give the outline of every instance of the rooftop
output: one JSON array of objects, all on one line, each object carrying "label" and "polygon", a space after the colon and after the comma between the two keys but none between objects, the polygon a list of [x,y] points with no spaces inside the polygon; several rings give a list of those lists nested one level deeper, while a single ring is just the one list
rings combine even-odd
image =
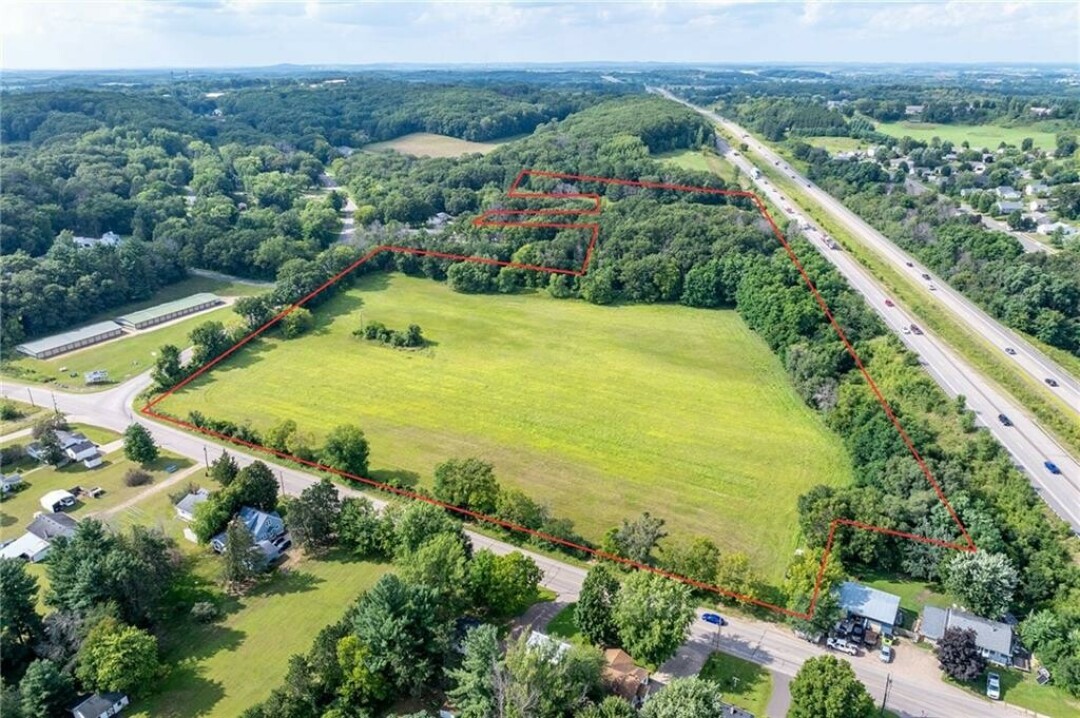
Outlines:
[{"label": "rooftop", "polygon": [[854,582],[845,582],[841,584],[839,597],[841,607],[848,612],[885,624],[892,625],[896,623],[900,605],[900,597]]},{"label": "rooftop", "polygon": [[49,540],[57,536],[63,536],[69,538],[73,535],[78,521],[63,513],[39,514],[27,527],[28,532],[44,540]]},{"label": "rooftop", "polygon": [[18,348],[27,352],[35,354],[48,351],[55,348],[65,346],[69,344],[98,337],[103,334],[123,331],[114,321],[106,321],[93,324],[80,328],[20,344]]},{"label": "rooftop", "polygon": [[1003,655],[1011,655],[1013,643],[1013,630],[1009,625],[955,609],[943,609],[927,606],[924,610],[920,631],[923,635],[935,640],[940,639],[948,628],[955,628],[963,630],[972,630],[975,634],[975,643],[979,648]]},{"label": "rooftop", "polygon": [[214,304],[222,302],[221,298],[214,294],[205,292],[191,295],[190,296],[130,313],[116,318],[117,322],[132,324],[141,324],[156,318],[202,305],[210,303]]}]

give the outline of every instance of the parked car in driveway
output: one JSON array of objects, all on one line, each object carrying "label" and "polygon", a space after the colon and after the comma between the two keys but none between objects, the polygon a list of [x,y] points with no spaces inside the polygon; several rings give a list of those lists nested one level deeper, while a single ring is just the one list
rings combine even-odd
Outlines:
[{"label": "parked car in driveway", "polygon": [[826,642],[827,647],[834,650],[853,656],[858,655],[858,650],[857,646],[843,639],[837,638],[829,638]]},{"label": "parked car in driveway", "polygon": [[1011,427],[1013,424],[1007,416],[1003,414],[999,414],[998,419],[1001,424],[1007,427]]},{"label": "parked car in driveway", "polygon": [[1047,459],[1044,463],[1045,468],[1052,474],[1056,475],[1060,475],[1062,473],[1059,467],[1053,462]]},{"label": "parked car in driveway", "polygon": [[894,652],[892,646],[886,644],[882,646],[879,655],[879,659],[884,663],[889,663],[893,660]]},{"label": "parked car in driveway", "polygon": [[994,700],[1000,700],[1001,696],[1000,689],[1000,676],[996,673],[990,672],[987,676],[986,696]]}]

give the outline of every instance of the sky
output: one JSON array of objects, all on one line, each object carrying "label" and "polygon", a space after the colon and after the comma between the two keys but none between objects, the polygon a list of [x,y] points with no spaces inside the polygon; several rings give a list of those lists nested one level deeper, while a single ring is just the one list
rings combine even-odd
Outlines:
[{"label": "sky", "polygon": [[3,0],[0,4],[0,69],[59,69],[253,67],[279,64],[470,63],[551,63],[578,61],[645,61],[698,63],[841,62],[1055,63],[1080,65],[1080,2],[876,2],[872,3],[711,1],[685,2],[344,2],[337,0],[177,0],[82,1],[76,2]]}]

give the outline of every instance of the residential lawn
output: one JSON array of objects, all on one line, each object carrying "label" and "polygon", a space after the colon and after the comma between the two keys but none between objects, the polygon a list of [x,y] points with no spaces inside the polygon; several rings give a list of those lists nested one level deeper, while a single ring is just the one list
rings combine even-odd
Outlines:
[{"label": "residential lawn", "polygon": [[123,477],[126,472],[137,465],[124,457],[121,449],[107,455],[102,466],[90,470],[81,463],[70,464],[60,469],[35,464],[23,473],[25,488],[0,503],[0,539],[12,539],[22,534],[36,512],[43,510],[39,502],[42,496],[52,490],[60,489],[67,490],[79,485],[85,489],[99,487],[105,489],[105,493],[96,499],[85,496],[79,498],[74,507],[65,511],[78,519],[111,508],[145,491],[169,476],[164,470],[165,465],[175,464],[181,470],[191,465],[191,461],[165,452],[157,461],[145,468],[153,476],[150,484],[133,487],[124,486]]},{"label": "residential lawn", "polygon": [[765,716],[767,707],[772,691],[772,676],[766,669],[759,665],[743,659],[718,652],[713,652],[699,674],[701,678],[713,681],[721,686],[724,700],[752,713],[756,716]]},{"label": "residential lawn", "polygon": [[[814,484],[843,485],[851,480],[850,463],[840,441],[796,395],[778,359],[733,311],[708,311],[672,305],[599,307],[584,302],[552,299],[546,295],[477,296],[453,293],[445,284],[394,274],[370,275],[317,310],[315,331],[299,340],[265,339],[229,359],[227,363],[158,405],[159,409],[185,418],[190,410],[264,430],[289,417],[320,441],[336,424],[355,423],[364,428],[371,445],[371,477],[411,479],[430,489],[433,467],[448,458],[474,456],[492,462],[503,485],[521,489],[571,520],[585,537],[599,542],[605,530],[646,510],[663,517],[671,534],[709,536],[724,550],[743,550],[767,579],[778,580],[798,541],[796,498]],[[395,329],[418,323],[433,344],[421,351],[400,351],[353,337],[362,320],[380,321]]]},{"label": "residential lawn", "polygon": [[[1074,698],[1065,690],[1052,685],[1040,686],[1035,682],[1036,671],[1026,673],[1013,669],[1003,669],[999,667],[992,667],[988,670],[999,674],[1001,683],[1001,700],[1053,718],[1071,718],[1080,714],[1080,699]],[[943,676],[944,681],[980,696],[985,696],[986,675],[985,673],[973,682],[956,682]]]},{"label": "residential lawn", "polygon": [[433,157],[456,157],[473,153],[486,154],[500,145],[518,138],[510,137],[488,142],[473,142],[438,134],[421,132],[408,134],[388,141],[369,144],[364,147],[364,151],[375,152],[393,150],[403,154]]},{"label": "residential lawn", "polygon": [[91,425],[74,423],[76,424],[70,424],[72,431],[83,433],[86,437],[99,446],[103,446],[123,438],[121,433],[105,428]]},{"label": "residential lawn", "polygon": [[547,634],[553,637],[557,637],[570,643],[583,646],[587,644],[576,623],[575,613],[576,603],[571,603],[556,614],[549,623],[546,630]]},{"label": "residential lawn", "polygon": [[[162,345],[171,344],[184,348],[189,346],[188,336],[195,327],[206,321],[234,322],[238,319],[229,306],[225,306],[194,315],[179,321],[133,333],[74,352],[43,360],[39,360],[17,354],[3,364],[2,374],[23,381],[45,383],[67,391],[99,391],[131,378],[152,368],[157,352]],[[212,292],[224,297],[254,294],[264,290],[255,286],[198,277],[194,277],[162,289],[150,300],[125,305],[98,316],[84,324],[112,319],[118,316],[204,291]],[[101,369],[109,371],[110,383],[87,386],[82,378],[85,372]],[[35,397],[39,404],[43,400]]]},{"label": "residential lawn", "polygon": [[0,421],[0,436],[4,436],[17,431],[30,427],[38,420],[44,417],[45,408],[42,406],[34,406],[28,403],[20,402],[4,398],[3,403],[12,403],[21,414],[21,416],[10,420]]},{"label": "residential lawn", "polygon": [[903,627],[911,629],[916,616],[922,613],[923,608],[928,605],[946,609],[958,602],[941,587],[933,584],[910,580],[896,579],[891,576],[875,574],[866,574],[852,579],[877,589],[899,596],[901,609],[904,615]]},{"label": "residential lawn", "polygon": [[974,148],[986,148],[994,151],[1002,141],[1011,145],[1020,146],[1024,138],[1031,137],[1035,146],[1044,149],[1056,148],[1056,137],[1054,132],[1041,130],[1029,127],[1006,127],[992,124],[980,125],[946,125],[920,122],[901,121],[890,123],[875,122],[876,131],[898,137],[908,136],[915,140],[928,141],[937,136],[943,141],[948,140],[959,146],[965,139]]},{"label": "residential lawn", "polygon": [[[341,553],[317,560],[306,559],[285,570],[280,569],[245,596],[223,600],[227,616],[217,623],[205,625],[188,620],[169,627],[162,645],[162,659],[172,667],[154,696],[133,702],[129,715],[143,718],[234,717],[269,695],[283,681],[291,655],[307,653],[319,631],[340,618],[357,597],[390,570],[389,566],[355,560]],[[209,556],[210,563],[219,560]]]}]

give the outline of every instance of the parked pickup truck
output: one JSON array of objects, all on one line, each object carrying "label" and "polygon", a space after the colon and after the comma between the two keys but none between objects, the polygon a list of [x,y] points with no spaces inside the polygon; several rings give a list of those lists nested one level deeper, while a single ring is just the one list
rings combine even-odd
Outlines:
[{"label": "parked pickup truck", "polygon": [[826,643],[827,647],[834,650],[853,656],[858,655],[858,650],[857,646],[843,639],[830,637]]}]

